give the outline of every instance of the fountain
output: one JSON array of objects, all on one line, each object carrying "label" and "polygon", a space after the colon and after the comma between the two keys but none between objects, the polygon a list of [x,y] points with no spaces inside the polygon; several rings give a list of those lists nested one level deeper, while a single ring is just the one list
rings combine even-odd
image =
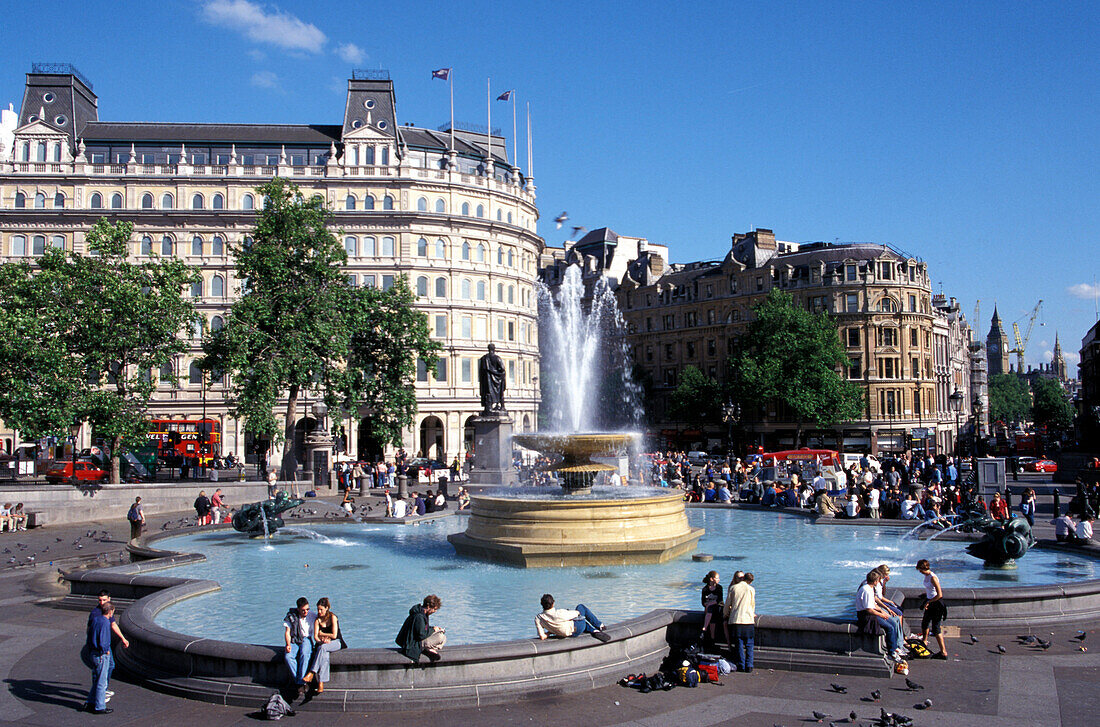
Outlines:
[{"label": "fountain", "polygon": [[[554,353],[544,358],[543,371],[555,381],[554,394],[546,403],[548,420],[564,430],[512,435],[512,442],[557,458],[548,469],[555,472],[561,487],[502,487],[471,493],[471,512],[467,530],[447,537],[459,554],[528,567],[660,563],[694,550],[704,529],[689,526],[681,491],[658,488],[594,486],[599,475],[618,469],[592,458],[622,455],[639,437],[628,431],[589,432],[591,426],[609,423],[609,413],[626,413],[628,426],[638,419],[637,391],[629,384],[628,356],[621,344],[622,319],[611,291],[602,279],[597,283],[587,310],[582,304],[584,290],[578,266],[567,270],[557,301],[544,289],[540,289],[540,312],[549,334],[543,348]],[[483,418],[503,411],[503,400],[493,396],[504,389],[491,379],[481,378]],[[606,398],[617,395],[621,399],[613,405]],[[479,366],[479,378],[484,377],[487,366]],[[610,376],[598,377],[599,371],[610,372]],[[602,402],[595,410],[591,402]]]},{"label": "fountain", "polygon": [[236,531],[248,534],[250,537],[267,539],[285,524],[279,514],[285,511],[302,504],[304,500],[291,498],[286,491],[280,491],[274,498],[261,502],[244,505],[235,512],[232,518],[232,525]]}]

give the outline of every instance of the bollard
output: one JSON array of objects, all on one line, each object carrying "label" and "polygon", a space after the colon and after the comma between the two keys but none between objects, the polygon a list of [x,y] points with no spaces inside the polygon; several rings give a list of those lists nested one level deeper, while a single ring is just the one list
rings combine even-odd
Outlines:
[{"label": "bollard", "polygon": [[397,476],[398,488],[398,497],[405,499],[408,495],[407,482],[408,478],[406,475],[402,474]]},{"label": "bollard", "polygon": [[1053,491],[1053,517],[1058,518],[1060,515],[1060,492],[1056,487]]}]

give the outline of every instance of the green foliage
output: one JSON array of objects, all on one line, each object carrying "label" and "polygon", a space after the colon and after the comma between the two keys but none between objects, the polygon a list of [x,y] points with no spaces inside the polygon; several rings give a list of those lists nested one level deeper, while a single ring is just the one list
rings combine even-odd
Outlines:
[{"label": "green foliage", "polygon": [[121,449],[145,443],[148,405],[153,389],[151,371],[171,362],[174,356],[189,349],[181,335],[197,318],[192,303],[183,297],[184,287],[198,278],[196,271],[177,260],[154,260],[138,264],[128,261],[132,223],[99,219],[85,237],[91,254],[82,255],[51,248],[43,254],[36,274],[27,266],[6,264],[0,279],[0,303],[5,311],[0,329],[7,333],[0,356],[0,377],[14,366],[28,365],[30,386],[5,386],[0,411],[6,422],[31,436],[66,432],[74,420],[89,421],[97,435],[110,441],[112,456],[112,482],[119,482],[118,457]]},{"label": "green foliage", "polygon": [[1032,405],[1031,393],[1025,381],[1013,373],[995,375],[990,378],[988,386],[990,413],[990,420],[1008,423],[1030,420]]},{"label": "green foliage", "polygon": [[804,422],[813,422],[820,426],[858,418],[864,410],[863,390],[855,383],[845,379],[837,371],[847,365],[847,354],[840,341],[835,322],[824,313],[815,314],[794,305],[792,296],[774,288],[754,309],[755,314],[729,361],[728,381],[732,398],[741,402],[745,411],[757,411],[770,402],[781,402],[791,410],[799,424],[799,438]]},{"label": "green foliage", "polygon": [[[378,434],[398,444],[401,428],[409,425],[416,410],[413,384],[417,356],[434,367],[438,345],[430,339],[426,316],[412,308],[414,297],[403,280],[387,291],[353,287],[342,269],[347,260],[343,246],[328,228],[331,217],[320,198],[305,199],[298,187],[279,177],[257,189],[265,199],[265,207],[259,214],[251,245],[234,248],[242,293],[228,313],[225,327],[206,338],[204,368],[232,373],[234,414],[244,419],[247,429],[283,441],[293,436],[298,393],[305,387],[320,390],[334,416],[341,409],[352,412],[368,406]],[[273,412],[285,391],[289,399],[281,428]]]},{"label": "green foliage", "polygon": [[1035,425],[1045,425],[1051,433],[1064,433],[1072,429],[1074,413],[1065,391],[1060,382],[1054,379],[1037,377],[1032,385],[1033,403],[1033,417]]},{"label": "green foliage", "polygon": [[706,375],[694,366],[688,366],[683,371],[679,385],[670,395],[669,404],[669,416],[673,419],[692,423],[694,425],[716,424],[721,422],[721,406],[725,399],[721,384],[716,380]]}]

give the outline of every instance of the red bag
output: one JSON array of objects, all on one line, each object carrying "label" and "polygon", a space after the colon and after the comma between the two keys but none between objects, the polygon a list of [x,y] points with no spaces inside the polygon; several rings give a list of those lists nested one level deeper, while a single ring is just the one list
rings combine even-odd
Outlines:
[{"label": "red bag", "polygon": [[705,674],[709,682],[717,682],[719,679],[718,669],[716,664],[702,663],[698,667],[699,671]]}]

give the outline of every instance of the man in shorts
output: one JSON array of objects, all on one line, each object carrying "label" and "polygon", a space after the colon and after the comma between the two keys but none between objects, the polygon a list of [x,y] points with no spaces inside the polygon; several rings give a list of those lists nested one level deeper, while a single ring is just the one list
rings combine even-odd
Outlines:
[{"label": "man in shorts", "polygon": [[943,602],[943,590],[937,575],[932,572],[929,561],[921,558],[916,564],[916,568],[924,577],[924,582],[926,601],[923,607],[923,613],[921,626],[922,632],[921,639],[926,647],[929,634],[934,636],[940,649],[939,653],[930,657],[939,660],[947,660],[945,640],[942,634],[942,622],[946,619],[947,609]]}]

